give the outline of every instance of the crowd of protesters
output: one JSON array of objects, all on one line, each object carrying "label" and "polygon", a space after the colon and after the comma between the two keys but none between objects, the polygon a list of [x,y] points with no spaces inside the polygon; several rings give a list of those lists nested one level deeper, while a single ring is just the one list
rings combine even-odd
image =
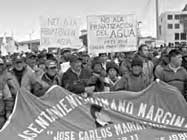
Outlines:
[{"label": "crowd of protesters", "polygon": [[58,85],[70,91],[74,94],[88,96],[95,92],[106,92],[124,90],[136,92],[143,90],[147,87],[157,78],[167,83],[176,87],[187,100],[187,49],[185,45],[178,47],[162,46],[159,48],[154,48],[150,49],[147,45],[140,45],[137,52],[102,53],[97,56],[90,56],[85,52],[73,52],[69,49],[64,49],[60,50],[60,53],[50,53],[45,50],[33,53],[18,53],[0,58],[0,128],[1,128],[12,112],[16,96],[20,88],[24,88],[29,91],[34,95],[38,97],[42,97],[50,87],[54,85]]}]

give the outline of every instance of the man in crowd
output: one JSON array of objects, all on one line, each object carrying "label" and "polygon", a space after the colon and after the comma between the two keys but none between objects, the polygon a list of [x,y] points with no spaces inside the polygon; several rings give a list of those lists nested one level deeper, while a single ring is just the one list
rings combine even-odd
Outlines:
[{"label": "man in crowd", "polygon": [[105,91],[105,85],[104,80],[107,74],[106,73],[105,68],[104,70],[102,63],[104,61],[99,58],[101,57],[95,57],[92,61],[92,75],[90,79],[88,80],[87,85],[90,89],[93,89],[88,91],[93,92],[100,92]]},{"label": "man in crowd", "polygon": [[20,88],[24,88],[32,93],[37,96],[40,96],[44,94],[45,93],[41,93],[42,90],[45,89],[47,90],[48,89],[48,85],[43,82],[37,78],[35,74],[32,70],[25,62],[24,58],[19,55],[16,55],[13,62],[13,68],[9,75],[8,76],[8,81],[10,88],[12,94],[14,95],[18,92]]},{"label": "man in crowd", "polygon": [[173,49],[175,50],[171,50],[168,55],[169,57],[169,64],[162,70],[160,74],[157,78],[158,78],[163,81],[169,84],[178,88],[187,100],[187,92],[186,94],[187,86],[187,72],[182,66],[181,68],[182,60],[182,55],[179,50]]},{"label": "man in crowd", "polygon": [[13,98],[9,89],[7,82],[7,73],[5,69],[5,65],[3,60],[0,57],[0,129],[1,129],[5,122],[8,118],[12,111],[14,102],[13,103]]},{"label": "man in crowd", "polygon": [[99,59],[100,59],[102,63],[102,68],[103,66],[104,70],[106,70],[106,66],[108,58],[107,53],[100,53],[99,55]]},{"label": "man in crowd", "polygon": [[82,62],[80,58],[76,55],[71,55],[70,60],[70,65],[71,67],[63,74],[61,82],[62,86],[63,87],[72,92],[78,94],[84,93],[85,91],[85,87],[87,83],[87,81],[91,76],[90,70],[89,72],[88,70],[82,68]]},{"label": "man in crowd", "polygon": [[36,55],[32,53],[28,53],[26,57],[26,62],[29,67],[33,70],[33,73],[35,71],[37,64],[36,66],[36,62],[37,56]]},{"label": "man in crowd", "polygon": [[108,62],[106,66],[107,77],[105,77],[104,81],[106,85],[109,89],[110,92],[110,88],[114,86],[115,86],[115,85],[121,78],[119,75],[119,67],[115,62],[111,61],[112,62]]},{"label": "man in crowd", "polygon": [[57,61],[55,60],[47,60],[45,68],[46,67],[45,71],[46,69],[46,71],[43,75],[41,79],[45,82],[50,86],[55,85],[61,85],[60,80],[60,76],[58,74]]},{"label": "man in crowd", "polygon": [[132,69],[129,73],[129,74],[122,77],[111,89],[111,90],[115,91],[120,90],[124,90],[137,92],[142,90],[146,88],[149,84],[149,81],[143,72],[143,62],[142,60],[137,58],[136,56],[132,61],[131,68]]},{"label": "man in crowd", "polygon": [[43,58],[41,58],[38,60],[37,67],[35,70],[36,77],[42,78],[40,77],[42,77],[44,73],[46,68],[46,63],[45,65],[46,60]]},{"label": "man in crowd", "polygon": [[154,65],[152,61],[151,61],[149,57],[149,53],[148,46],[144,44],[142,44],[138,49],[138,53],[134,56],[138,58],[136,59],[141,59],[143,62],[143,72],[145,75],[146,76],[147,76],[151,83],[151,81],[152,81],[154,77],[153,76],[153,71]]}]

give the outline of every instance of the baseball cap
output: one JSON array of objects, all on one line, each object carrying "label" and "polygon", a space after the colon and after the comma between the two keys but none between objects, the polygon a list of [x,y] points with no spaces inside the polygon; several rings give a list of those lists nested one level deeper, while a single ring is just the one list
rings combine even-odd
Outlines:
[{"label": "baseball cap", "polygon": [[143,67],[143,61],[142,60],[138,58],[134,58],[131,63],[131,66],[139,66]]},{"label": "baseball cap", "polygon": [[46,65],[48,68],[52,68],[57,67],[57,63],[56,62],[52,60],[48,60],[46,63]]},{"label": "baseball cap", "polygon": [[17,62],[23,62],[24,60],[24,58],[19,55],[17,55],[16,57],[15,55],[14,61]]},{"label": "baseball cap", "polygon": [[83,60],[78,56],[73,54],[73,55],[70,56],[70,63],[81,61]]}]

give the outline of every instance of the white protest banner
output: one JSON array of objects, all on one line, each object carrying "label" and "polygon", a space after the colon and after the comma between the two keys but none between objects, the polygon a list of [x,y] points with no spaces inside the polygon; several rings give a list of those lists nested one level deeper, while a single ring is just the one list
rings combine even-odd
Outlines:
[{"label": "white protest banner", "polygon": [[11,54],[15,53],[16,51],[17,53],[17,46],[15,45],[15,41],[13,39],[9,39],[11,40],[8,40],[6,47],[7,52]]},{"label": "white protest banner", "polygon": [[41,26],[41,37],[40,44],[41,46],[45,46],[45,48],[52,47],[56,47],[63,48],[69,46],[77,46],[81,45],[81,41],[79,39],[80,22],[79,18],[73,18],[69,17],[65,18],[61,17],[42,17],[40,18]]},{"label": "white protest banner", "polygon": [[109,15],[89,16],[87,17],[88,29],[88,50],[89,54],[103,53],[114,52],[124,52],[133,51],[137,50],[137,25],[136,16],[131,14],[132,15]]}]

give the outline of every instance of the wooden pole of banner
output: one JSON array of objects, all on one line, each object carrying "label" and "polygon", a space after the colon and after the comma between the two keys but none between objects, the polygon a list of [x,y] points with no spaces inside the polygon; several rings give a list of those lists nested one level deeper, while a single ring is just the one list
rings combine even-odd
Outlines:
[{"label": "wooden pole of banner", "polygon": [[156,37],[158,40],[159,32],[159,25],[158,21],[159,15],[159,5],[158,7],[159,3],[158,5],[158,0],[155,0],[156,4]]}]

